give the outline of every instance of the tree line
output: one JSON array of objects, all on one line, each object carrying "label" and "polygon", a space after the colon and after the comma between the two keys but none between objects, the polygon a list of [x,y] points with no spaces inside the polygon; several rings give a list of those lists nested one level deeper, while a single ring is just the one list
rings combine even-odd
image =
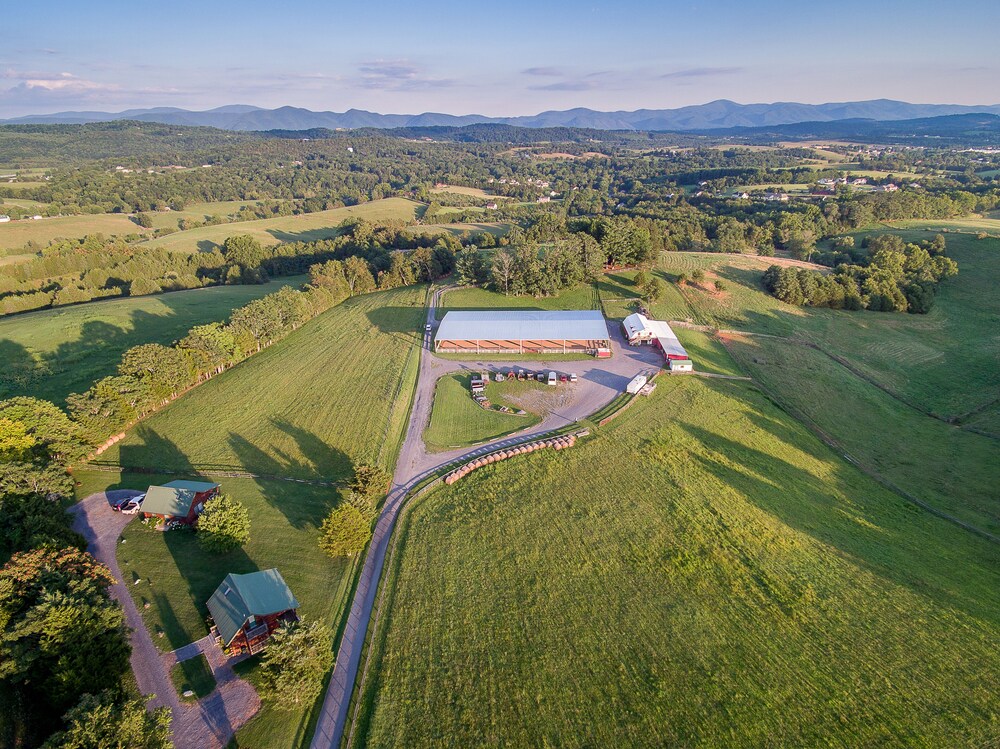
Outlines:
[{"label": "tree line", "polygon": [[789,304],[852,310],[862,310],[924,314],[932,308],[937,287],[942,280],[957,274],[958,267],[954,260],[946,256],[946,244],[943,235],[937,235],[931,240],[918,243],[905,243],[897,234],[886,234],[868,238],[862,252],[836,253],[851,258],[853,263],[841,262],[836,265],[834,273],[826,274],[810,269],[772,265],[763,275],[762,284],[773,296]]}]

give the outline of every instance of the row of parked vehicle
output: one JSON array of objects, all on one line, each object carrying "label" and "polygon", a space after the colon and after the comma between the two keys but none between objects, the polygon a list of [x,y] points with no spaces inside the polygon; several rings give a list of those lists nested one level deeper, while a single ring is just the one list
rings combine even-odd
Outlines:
[{"label": "row of parked vehicle", "polygon": [[576,373],[558,373],[551,371],[534,372],[522,369],[514,370],[512,369],[507,372],[499,371],[495,373],[494,378],[498,383],[507,380],[513,380],[528,381],[535,380],[539,382],[545,382],[550,385],[555,385],[559,382],[578,382],[578,377]]}]

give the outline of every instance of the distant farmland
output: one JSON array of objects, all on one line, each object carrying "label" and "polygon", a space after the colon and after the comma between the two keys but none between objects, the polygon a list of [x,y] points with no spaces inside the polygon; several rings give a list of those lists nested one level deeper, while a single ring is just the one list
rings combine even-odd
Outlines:
[{"label": "distant farmland", "polygon": [[[125,214],[90,214],[86,215],[56,217],[37,220],[23,220],[0,224],[0,249],[10,249],[23,247],[27,242],[32,241],[44,245],[57,238],[81,238],[87,234],[100,233],[108,235],[140,234],[151,230],[143,230]],[[0,214],[4,208],[0,206]]]},{"label": "distant farmland", "polygon": [[415,219],[417,208],[422,204],[403,198],[389,198],[382,200],[319,212],[251,221],[208,226],[175,233],[143,243],[143,247],[160,247],[172,250],[193,252],[210,250],[222,244],[230,235],[249,234],[255,237],[264,245],[275,245],[283,242],[312,241],[336,237],[338,233],[337,225],[350,217],[361,217],[374,222],[385,221],[407,221]]},{"label": "distant farmland", "polygon": [[71,392],[82,392],[101,377],[114,373],[123,352],[129,347],[152,342],[168,344],[183,336],[195,325],[227,319],[233,309],[287,285],[300,285],[304,280],[303,275],[278,279],[267,284],[222,286],[156,295],[94,301],[89,303],[0,318],[0,399],[20,395],[33,395],[60,403]]}]

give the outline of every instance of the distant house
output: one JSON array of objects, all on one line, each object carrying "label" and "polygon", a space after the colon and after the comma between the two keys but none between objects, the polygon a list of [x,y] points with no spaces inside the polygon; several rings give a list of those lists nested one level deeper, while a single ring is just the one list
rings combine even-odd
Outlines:
[{"label": "distant house", "polygon": [[0,223],[6,223],[11,221],[11,220],[10,216],[6,215],[0,215]]},{"label": "distant house", "polygon": [[538,198],[537,197],[536,203],[547,203],[551,202],[551,197],[547,196],[542,196]]},{"label": "distant house", "polygon": [[856,178],[850,181],[850,184],[854,186],[867,185],[868,183],[867,178]]},{"label": "distant house", "polygon": [[498,204],[495,202],[488,202],[485,207],[486,209],[490,210],[494,210],[498,209]]},{"label": "distant house", "polygon": [[283,623],[298,621],[297,610],[299,603],[276,568],[245,574],[228,574],[209,599],[207,605],[213,623],[212,634],[216,636],[218,642],[233,655],[259,652],[273,632]]},{"label": "distant house", "polygon": [[777,201],[782,202],[788,202],[789,196],[785,193],[768,193],[764,195],[765,200],[773,202]]},{"label": "distant house", "polygon": [[219,483],[179,480],[160,486],[150,486],[142,504],[142,513],[145,518],[155,517],[163,521],[179,521],[186,524],[193,524],[204,508],[204,504],[218,493]]},{"label": "distant house", "polygon": [[37,214],[30,217],[31,220],[41,220],[43,217],[40,215]]},{"label": "distant house", "polygon": [[898,186],[893,183],[889,183],[885,185],[876,186],[874,191],[883,192],[894,192],[898,190]]}]

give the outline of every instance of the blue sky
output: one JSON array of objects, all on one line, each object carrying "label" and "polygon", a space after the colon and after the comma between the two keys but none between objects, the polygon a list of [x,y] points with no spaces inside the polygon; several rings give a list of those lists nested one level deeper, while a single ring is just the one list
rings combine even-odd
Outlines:
[{"label": "blue sky", "polygon": [[0,14],[0,117],[75,109],[116,111],[132,107],[173,106],[200,109],[235,103],[342,111],[351,107],[383,112],[440,112],[514,115],[581,106],[604,110],[677,107],[725,98],[745,103],[779,101],[819,102],[888,98],[924,103],[1000,104],[999,0],[842,0],[832,3],[762,3],[745,0],[582,2],[508,0],[504,2],[355,2],[304,0],[286,3],[220,0],[113,1],[49,0],[31,3],[9,3]]}]

